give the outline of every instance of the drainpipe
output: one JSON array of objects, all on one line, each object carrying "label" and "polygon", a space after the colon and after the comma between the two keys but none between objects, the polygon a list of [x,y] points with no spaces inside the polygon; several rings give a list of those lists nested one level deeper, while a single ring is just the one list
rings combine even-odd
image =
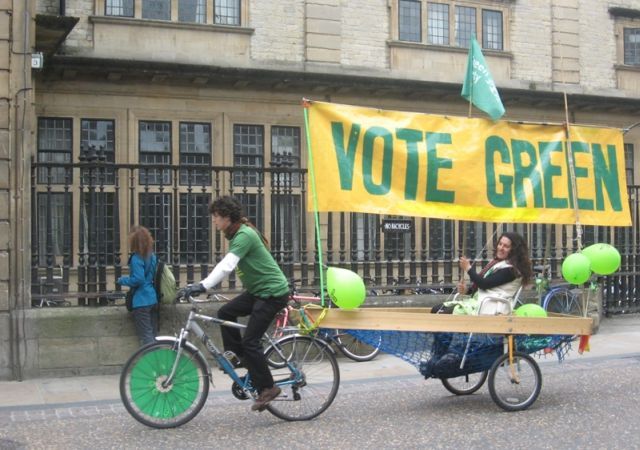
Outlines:
[{"label": "drainpipe", "polygon": [[66,4],[65,0],[59,0],[59,15],[61,16],[65,16],[66,14]]}]

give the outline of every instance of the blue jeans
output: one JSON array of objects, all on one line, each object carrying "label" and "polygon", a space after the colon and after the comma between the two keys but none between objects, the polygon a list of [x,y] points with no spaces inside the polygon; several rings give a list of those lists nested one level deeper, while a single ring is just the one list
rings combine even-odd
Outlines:
[{"label": "blue jeans", "polygon": [[158,304],[137,308],[132,310],[136,331],[141,345],[145,345],[154,342],[158,332],[158,325],[159,309]]}]

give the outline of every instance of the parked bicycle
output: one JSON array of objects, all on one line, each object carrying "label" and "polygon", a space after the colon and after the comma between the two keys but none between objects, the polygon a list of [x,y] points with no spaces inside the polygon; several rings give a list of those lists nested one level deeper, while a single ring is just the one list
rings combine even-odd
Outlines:
[{"label": "parked bicycle", "polygon": [[[541,306],[548,312],[578,316],[584,316],[584,308],[582,302],[582,289],[574,287],[567,283],[552,285],[552,280],[550,274],[551,265],[538,265],[533,268],[536,273],[534,280],[537,294],[537,303]],[[518,306],[522,304],[522,301],[517,301]]]},{"label": "parked bicycle", "polygon": [[[202,353],[190,340],[202,342],[221,370],[234,381],[230,390],[237,399],[244,400],[257,397],[258,393],[252,384],[249,374],[241,376],[208,336],[199,323],[245,329],[245,325],[226,321],[199,313],[195,303],[207,302],[190,297],[184,298],[184,292],[179,292],[179,299],[190,302],[192,306],[185,324],[176,337],[165,336],[157,337],[156,342],[143,347],[134,353],[124,366],[120,379],[120,395],[126,410],[138,421],[150,427],[159,428],[169,428],[183,425],[195,417],[205,404],[209,391],[209,384],[212,379],[210,366]],[[291,334],[276,340],[265,334],[268,345],[265,351],[267,359],[275,362],[271,369],[276,385],[282,389],[281,395],[266,405],[266,409],[277,417],[289,421],[309,420],[315,418],[329,407],[337,394],[340,378],[339,368],[334,352],[325,341],[314,336]]]},{"label": "parked bicycle", "polygon": [[[356,362],[363,362],[372,360],[380,353],[380,343],[376,346],[370,346],[358,340],[349,334],[337,329],[326,329],[320,328],[313,331],[314,335],[339,349],[342,354]],[[290,287],[291,289],[289,305],[278,313],[268,332],[271,337],[277,339],[288,334],[298,332],[299,328],[291,316],[291,311],[300,311],[304,303],[321,304],[321,299],[318,295],[308,296],[302,295],[297,292],[296,284],[300,280],[290,280]]]}]

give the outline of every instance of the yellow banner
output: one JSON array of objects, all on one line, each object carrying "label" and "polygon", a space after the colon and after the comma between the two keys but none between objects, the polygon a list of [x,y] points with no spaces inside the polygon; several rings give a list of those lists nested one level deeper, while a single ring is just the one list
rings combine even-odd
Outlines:
[{"label": "yellow banner", "polygon": [[[381,110],[317,102],[308,105],[310,141],[316,183],[318,210],[323,211],[344,211],[479,221],[572,224],[577,220],[572,192],[565,129],[561,125],[521,124],[504,121],[493,122],[478,118],[466,118]],[[570,145],[574,158],[579,223],[586,225],[631,226],[626,185],[622,132],[616,129],[570,126]],[[308,204],[313,207],[311,197]]]}]

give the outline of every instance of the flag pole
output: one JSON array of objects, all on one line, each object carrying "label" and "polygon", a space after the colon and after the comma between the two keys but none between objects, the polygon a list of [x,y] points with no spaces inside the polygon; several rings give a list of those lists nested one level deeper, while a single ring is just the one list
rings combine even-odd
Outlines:
[{"label": "flag pole", "polygon": [[311,192],[313,201],[314,219],[318,260],[318,265],[320,284],[320,292],[321,306],[325,308],[325,288],[323,267],[322,246],[320,230],[320,226],[317,196],[312,147],[311,140],[309,120],[309,114],[308,110],[311,104],[310,100],[303,98],[302,103],[304,110],[304,119],[308,153],[308,170],[309,172]]}]

